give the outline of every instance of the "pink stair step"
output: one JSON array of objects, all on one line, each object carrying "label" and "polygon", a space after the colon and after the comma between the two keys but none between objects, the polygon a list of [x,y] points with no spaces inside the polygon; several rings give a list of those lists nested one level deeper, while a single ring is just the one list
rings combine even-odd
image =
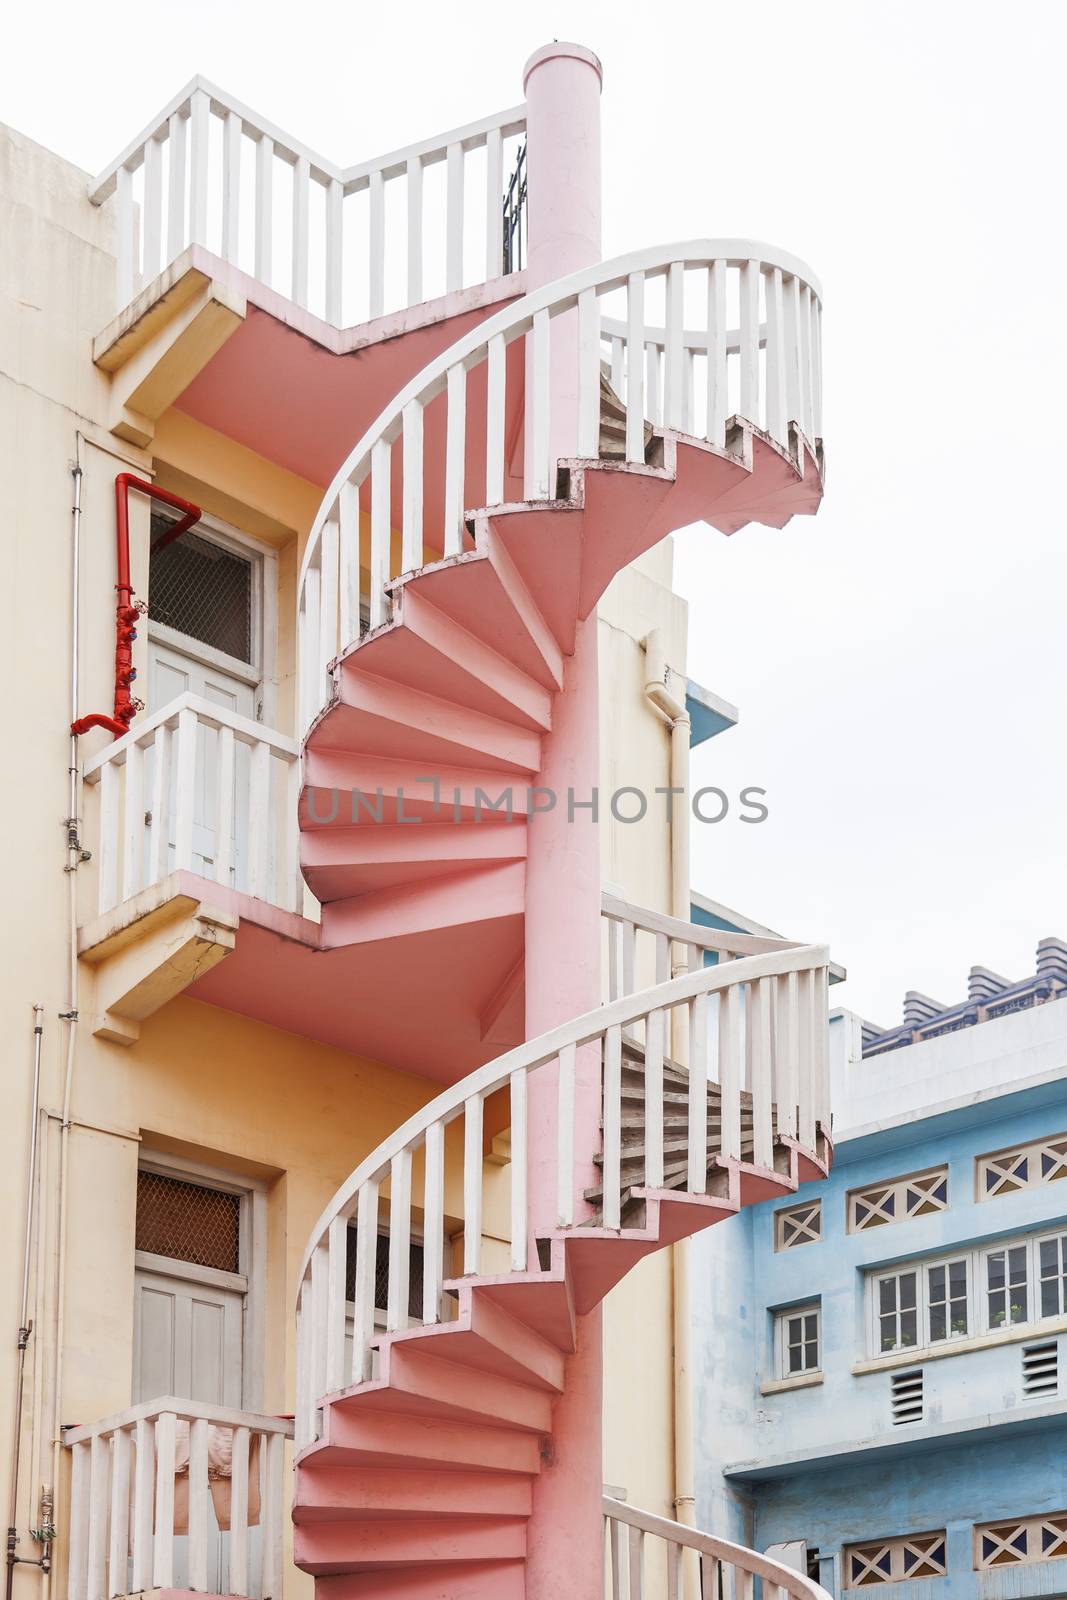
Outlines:
[{"label": "pink stair step", "polygon": [[462,1561],[522,1559],[526,1551],[526,1518],[434,1517],[411,1519],[385,1516],[373,1521],[296,1524],[294,1530],[294,1558],[298,1565],[317,1576]]},{"label": "pink stair step", "polygon": [[443,1471],[458,1471],[473,1468],[502,1473],[532,1474],[539,1470],[538,1439],[527,1432],[486,1425],[459,1422],[379,1409],[343,1407],[331,1403],[324,1408],[324,1440],[301,1455],[301,1461],[388,1467],[424,1466]]},{"label": "pink stair step", "polygon": [[527,1600],[524,1561],[457,1562],[445,1567],[410,1568],[402,1571],[322,1577],[316,1583],[317,1600]]},{"label": "pink stair step", "polygon": [[444,1472],[429,1469],[321,1466],[304,1462],[297,1467],[294,1519],[298,1524],[373,1520],[386,1515],[406,1518],[491,1516],[526,1517],[531,1512],[531,1479],[527,1476],[459,1470]]}]

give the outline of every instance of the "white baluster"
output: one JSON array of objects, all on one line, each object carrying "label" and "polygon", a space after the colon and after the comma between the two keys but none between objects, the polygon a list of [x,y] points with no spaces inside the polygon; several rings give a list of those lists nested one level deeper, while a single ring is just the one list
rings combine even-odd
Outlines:
[{"label": "white baluster", "polygon": [[772,1087],[771,1058],[771,989],[773,980],[765,978],[749,986],[749,1012],[747,1020],[747,1041],[749,1057],[749,1086],[752,1094],[754,1163],[769,1170],[773,1168]]},{"label": "white baluster", "polygon": [[811,340],[811,289],[803,284],[800,291],[799,314],[800,409],[798,420],[808,442],[812,443],[812,363]]},{"label": "white baluster", "polygon": [[346,1217],[338,1216],[332,1220],[328,1231],[325,1345],[325,1393],[331,1393],[344,1388],[348,1380],[346,1370],[346,1292],[348,1225]]},{"label": "white baluster", "polygon": [[408,158],[406,166],[407,244],[407,302],[410,307],[421,302],[423,293],[423,171],[421,158],[416,155]]},{"label": "white baluster", "polygon": [[781,268],[770,268],[766,277],[766,332],[765,365],[767,390],[766,403],[766,427],[771,436],[783,445],[787,442],[785,344],[783,281]]},{"label": "white baluster", "polygon": [[740,385],[739,406],[740,414],[755,425],[761,425],[759,398],[759,338],[760,330],[759,307],[760,262],[749,260],[740,267]]},{"label": "white baluster", "polygon": [[144,193],[142,226],[143,244],[142,263],[143,283],[150,283],[158,276],[163,263],[162,147],[157,138],[151,135],[144,147]]},{"label": "white baluster", "polygon": [[310,165],[307,157],[302,155],[297,157],[293,167],[292,238],[292,268],[291,297],[299,307],[306,308],[308,301],[309,204],[310,198]]},{"label": "white baluster", "polygon": [[560,1050],[558,1066],[557,1107],[557,1214],[560,1227],[573,1226],[575,1210],[574,1133],[576,1075],[576,1048],[572,1043]]},{"label": "white baluster", "polygon": [[662,424],[664,415],[661,403],[662,347],[654,341],[645,341],[645,408],[647,419],[657,426]]},{"label": "white baluster", "polygon": [[644,274],[634,273],[628,277],[627,311],[626,400],[626,459],[630,462],[644,463],[644,433],[645,409],[642,358],[645,334],[644,313]]},{"label": "white baluster", "polygon": [[420,399],[413,399],[404,407],[402,448],[403,456],[402,546],[401,565],[402,571],[409,572],[423,565],[423,457],[424,445],[423,408]]},{"label": "white baluster", "polygon": [[822,438],[822,358],[821,335],[821,307],[813,294],[811,300],[812,393],[812,443]]},{"label": "white baluster", "polygon": [[223,160],[221,253],[226,262],[237,263],[240,241],[240,202],[242,119],[234,112],[226,111],[223,122]]},{"label": "white baluster", "polygon": [[511,1265],[514,1272],[526,1271],[528,1253],[527,1231],[528,1227],[527,1162],[528,1138],[527,1073],[524,1069],[518,1069],[510,1074],[511,1160]]},{"label": "white baluster", "polygon": [[611,350],[610,363],[611,367],[610,384],[617,397],[621,400],[625,399],[626,382],[625,373],[625,347],[624,340],[619,336],[612,336],[611,341]]},{"label": "white baluster", "polygon": [[671,942],[666,934],[656,934],[655,939],[655,980],[657,984],[668,981],[671,975]]},{"label": "white baluster", "polygon": [[446,159],[447,197],[446,240],[446,288],[449,293],[463,288],[464,264],[463,253],[464,237],[464,153],[461,143],[448,145]]},{"label": "white baluster", "polygon": [[169,1588],[173,1586],[174,1554],[174,1484],[176,1437],[176,1418],[174,1413],[166,1412],[157,1417],[155,1443],[156,1469],[153,1574],[153,1586],[157,1588]]},{"label": "white baluster", "polygon": [[231,873],[234,866],[233,849],[235,784],[235,739],[233,729],[224,725],[218,729],[216,736],[216,780],[214,846],[214,873],[215,881],[228,887],[231,883]]},{"label": "white baluster", "polygon": [[644,1531],[631,1526],[628,1530],[628,1573],[629,1585],[628,1600],[643,1600],[644,1592],[643,1578],[644,1574]]},{"label": "white baluster", "polygon": [[117,763],[112,759],[107,759],[102,766],[99,787],[99,829],[98,894],[100,912],[108,911],[118,903],[118,872],[121,820],[120,801],[120,781]]},{"label": "white baluster", "polygon": [[692,436],[695,431],[695,368],[694,349],[687,345],[683,351],[683,391],[682,430]]},{"label": "white baluster", "polygon": [[785,285],[785,322],[784,327],[785,349],[786,397],[786,419],[788,423],[802,424],[802,409],[800,391],[800,285],[798,277],[792,276]]},{"label": "white baluster", "polygon": [[320,576],[318,645],[319,694],[324,704],[329,700],[332,686],[329,665],[337,653],[339,528],[336,519],[332,517],[324,523],[321,531],[319,553]]},{"label": "white baluster", "polygon": [[133,744],[127,751],[125,766],[125,778],[122,877],[124,899],[128,899],[138,893],[142,886],[144,863],[144,792],[143,751],[139,744]]},{"label": "white baluster", "polygon": [[132,1514],[132,1569],[131,1576],[132,1592],[139,1593],[152,1586],[153,1580],[154,1500],[155,1461],[155,1421],[147,1417],[136,1422],[134,1492]]},{"label": "white baluster", "polygon": [[193,863],[193,842],[197,749],[199,728],[196,713],[191,708],[183,708],[178,715],[175,737],[176,744],[175,813],[174,822],[175,844],[175,867],[179,870],[191,870]]},{"label": "white baluster", "polygon": [[613,1024],[605,1030],[603,1052],[603,1226],[609,1229],[621,1229],[621,1027]]},{"label": "white baluster", "polygon": [[250,1431],[247,1426],[239,1425],[232,1429],[231,1460],[231,1496],[228,1591],[232,1594],[245,1597],[249,1594],[248,1563],[249,1464],[250,1442]]},{"label": "white baluster", "polygon": [[595,289],[582,290],[578,297],[578,415],[577,452],[580,457],[596,459],[599,453],[601,367],[600,306]]},{"label": "white baluster", "polygon": [[[667,1548],[666,1556],[667,1578],[667,1600],[683,1600],[684,1592],[684,1547],[669,1541]],[[717,1591],[710,1591],[708,1600],[718,1600]]]},{"label": "white baluster", "polygon": [[708,336],[706,437],[709,442],[720,447],[725,445],[728,403],[726,331],[726,263],[721,260],[714,260],[708,268]]},{"label": "white baluster", "polygon": [[104,1600],[105,1588],[105,1563],[107,1548],[107,1520],[110,1495],[110,1439],[101,1435],[94,1435],[91,1442],[90,1459],[89,1519],[86,1565],[86,1588],[87,1600]]},{"label": "white baluster", "polygon": [[483,1099],[479,1093],[464,1100],[464,1275],[480,1274],[482,1254],[483,1150]]},{"label": "white baluster", "polygon": [[301,913],[304,903],[304,884],[300,864],[300,835],[298,811],[302,782],[301,762],[298,757],[289,764],[286,780],[286,815],[279,903],[286,909]]},{"label": "white baluster", "polygon": [[80,1441],[73,1446],[70,1523],[68,1555],[68,1600],[87,1600],[87,1570],[91,1481],[91,1445],[89,1441]]},{"label": "white baluster", "polygon": [[387,1324],[388,1331],[403,1329],[408,1326],[411,1222],[411,1151],[408,1147],[392,1157],[390,1168],[389,1255]]},{"label": "white baluster", "polygon": [[171,742],[171,729],[164,724],[156,729],[152,739],[152,786],[150,804],[151,817],[147,871],[147,883],[152,886],[166,875],[169,865],[168,813]]},{"label": "white baluster", "polygon": [[644,1086],[645,1132],[645,1184],[651,1188],[661,1188],[664,1181],[664,1013],[657,1009],[649,1013],[646,1024]]},{"label": "white baluster", "polygon": [[263,1470],[262,1521],[263,1525],[261,1594],[264,1600],[281,1600],[283,1583],[282,1572],[283,1542],[283,1480],[285,1440],[281,1433],[267,1435]]},{"label": "white baluster", "polygon": [[208,245],[208,207],[209,191],[208,178],[210,146],[210,98],[205,91],[199,89],[194,91],[190,101],[190,162],[191,166],[190,187],[190,243]]},{"label": "white baluster", "polygon": [[373,319],[381,316],[384,310],[385,256],[385,227],[384,176],[379,169],[369,176],[369,232],[368,237],[369,317]]},{"label": "white baluster", "polygon": [[664,420],[667,427],[677,429],[684,428],[684,403],[685,381],[683,337],[684,293],[684,267],[682,263],[672,263],[668,272],[666,310],[666,363]]},{"label": "white baluster", "polygon": [[187,135],[187,118],[179,111],[172,114],[168,123],[168,204],[167,257],[172,263],[185,248]]},{"label": "white baluster", "polygon": [[380,437],[371,448],[371,519],[370,626],[375,629],[388,619],[388,598],[385,587],[390,578],[391,560],[391,445]]},{"label": "white baluster", "polygon": [[424,1324],[433,1324],[440,1320],[440,1309],[443,1275],[444,1191],[444,1123],[435,1120],[426,1130],[424,1169],[423,1315]]},{"label": "white baluster", "polygon": [[[351,481],[345,481],[341,486],[338,499],[339,516],[339,646],[342,651],[350,644],[358,640],[360,633],[360,555],[359,490]],[[405,463],[405,483],[407,478],[407,468]]]},{"label": "white baluster", "polygon": [[636,931],[634,923],[628,919],[622,923],[621,933],[622,939],[622,972],[623,994],[629,996],[636,992],[635,960],[636,956]]},{"label": "white baluster", "polygon": [[272,276],[273,230],[274,142],[268,135],[261,135],[256,145],[255,230],[255,247],[254,270],[256,279],[269,286]]},{"label": "white baluster", "polygon": [[444,555],[459,554],[463,550],[466,440],[466,373],[461,363],[457,363],[447,371],[447,415],[444,513]]},{"label": "white baluster", "polygon": [[815,1058],[816,1089],[815,1098],[816,1132],[819,1124],[829,1127],[830,1119],[830,1067],[828,1014],[829,1010],[829,969],[825,965],[818,969],[815,980],[815,1019],[816,1023]]},{"label": "white baluster", "polygon": [[797,1133],[798,1007],[797,973],[791,972],[777,979],[778,989],[775,1035],[775,1098],[779,1134],[795,1138]]},{"label": "white baluster", "polygon": [[268,899],[270,878],[271,838],[271,749],[267,740],[257,740],[251,748],[249,780],[248,867],[249,894],[258,899]]},{"label": "white baluster", "polygon": [[208,1514],[209,1498],[208,1475],[208,1422],[201,1417],[191,1421],[189,1428],[188,1505],[188,1525],[189,1587],[198,1592],[206,1592],[208,1587]]},{"label": "white baluster", "polygon": [[119,168],[116,177],[117,254],[116,296],[118,309],[123,309],[134,297],[137,253],[134,226],[132,175],[125,166]]},{"label": "white baluster", "polygon": [[609,1562],[611,1582],[611,1600],[624,1600],[623,1577],[622,1528],[620,1523],[612,1517],[609,1521]]},{"label": "white baluster", "polygon": [[131,1436],[128,1428],[116,1428],[112,1438],[111,1483],[107,1594],[110,1600],[129,1592],[127,1563],[128,1563],[131,1474]]},{"label": "white baluster", "polygon": [[335,326],[342,327],[343,245],[343,189],[339,179],[331,177],[326,186],[326,233],[325,278],[326,282],[325,309],[326,320]]},{"label": "white baluster", "polygon": [[315,557],[305,574],[298,619],[299,639],[299,662],[302,729],[306,729],[321,707],[320,691],[318,630],[320,623],[319,609],[320,573]]},{"label": "white baluster", "polygon": [[740,1160],[741,1153],[740,1098],[741,1083],[740,985],[733,983],[720,992],[718,1065],[721,1096],[722,1152],[724,1156]]},{"label": "white baluster", "polygon": [[813,1149],[815,1142],[815,1101],[814,1086],[815,1066],[814,1055],[815,973],[810,969],[798,973],[798,1140],[807,1149]]},{"label": "white baluster", "polygon": [[507,349],[504,334],[498,334],[491,338],[488,345],[487,364],[486,465],[486,505],[498,505],[504,502],[505,460],[506,385],[506,363]]},{"label": "white baluster", "polygon": [[311,1309],[311,1284],[309,1273],[300,1286],[297,1307],[296,1354],[296,1382],[294,1436],[297,1450],[309,1444],[316,1438],[316,1415],[314,1403],[312,1370],[313,1354],[312,1344],[313,1336]]},{"label": "white baluster", "polygon": [[689,1193],[704,1194],[707,1186],[708,1150],[708,998],[706,993],[695,995],[689,1002],[689,1055],[687,1189]]},{"label": "white baluster", "polygon": [[378,1180],[372,1179],[363,1183],[358,1192],[356,1265],[355,1272],[353,1335],[353,1383],[365,1382],[370,1376],[371,1366],[370,1342],[374,1334],[375,1293],[377,1249],[379,1193]]},{"label": "white baluster", "polygon": [[487,228],[486,261],[486,280],[490,282],[503,274],[503,150],[501,129],[497,127],[488,131],[486,138],[486,206]]},{"label": "white baluster", "polygon": [[313,1414],[319,1411],[322,1399],[327,1389],[327,1342],[329,1267],[329,1234],[319,1241],[312,1252],[310,1265],[311,1397]]}]

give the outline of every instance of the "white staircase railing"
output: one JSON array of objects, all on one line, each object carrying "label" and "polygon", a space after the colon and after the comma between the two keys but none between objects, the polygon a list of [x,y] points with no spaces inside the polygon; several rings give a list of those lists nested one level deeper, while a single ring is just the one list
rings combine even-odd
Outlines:
[{"label": "white staircase railing", "polygon": [[98,909],[103,913],[177,870],[188,870],[288,910],[299,910],[303,903],[297,818],[300,775],[298,746],[293,739],[188,692],[133,725],[131,731],[88,760],[83,769],[84,782],[99,788],[97,841]]},{"label": "white staircase railing", "polygon": [[[66,1432],[64,1441],[72,1454],[67,1600],[96,1600],[172,1588],[273,1600],[281,1598],[285,1440],[293,1435],[289,1419],[207,1405],[166,1396]],[[228,1529],[225,1552],[220,1551],[212,1483],[228,1481]]]},{"label": "white staircase railing", "polygon": [[715,929],[687,922],[627,902],[604,892],[601,903],[601,915],[607,931],[607,999],[614,1000],[652,982],[660,983],[683,971],[696,971],[705,965],[709,954],[720,960],[798,948],[803,943],[767,935],[757,935]]},{"label": "white staircase railing", "polygon": [[[561,421],[552,411],[552,374],[569,371],[577,398],[576,454],[587,459],[599,456],[602,379],[607,368],[626,411],[625,456],[631,464],[645,461],[646,343],[664,328],[663,424],[724,448],[729,417],[737,415],[766,430],[784,448],[795,425],[813,442],[820,429],[820,290],[809,269],[794,257],[749,240],[719,240],[662,246],[628,255],[561,279],[501,310],[448,349],[413,379],[378,417],[343,464],[324,498],[305,548],[299,583],[300,711],[305,728],[329,697],[328,663],[358,637],[365,622],[373,629],[390,618],[390,579],[467,547],[467,511],[515,500],[549,500],[557,486],[553,444]],[[698,302],[703,309],[701,343],[692,332]]]},{"label": "white staircase railing", "polygon": [[[118,262],[116,310],[121,310],[191,243],[200,244],[336,326],[349,326],[503,274],[503,215],[505,180],[526,123],[522,105],[356,165],[343,167],[316,153],[205,79],[197,76],[90,185],[89,198],[96,205],[117,194]],[[387,218],[405,216],[406,231],[387,225]]]},{"label": "white staircase railing", "polygon": [[[443,1320],[445,1279],[482,1274],[485,1230],[507,1241],[508,1260],[488,1262],[489,1271],[523,1273],[529,1261],[527,1102],[530,1076],[553,1064],[558,1080],[555,1149],[556,1221],[561,1230],[592,1224],[593,1208],[584,1197],[591,1151],[575,1151],[579,1051],[592,1044],[600,1064],[603,1128],[603,1228],[616,1233],[622,1228],[623,1040],[643,1044],[645,1134],[643,1171],[624,1182],[659,1190],[665,1184],[665,1049],[676,1009],[684,1014],[689,1044],[689,1079],[684,1184],[676,1180],[678,1191],[699,1196],[708,1191],[709,1139],[725,1159],[773,1168],[776,1140],[788,1136],[814,1154],[828,1125],[827,949],[808,945],[732,959],[614,1001],[492,1061],[439,1095],[380,1145],[340,1188],[314,1228],[300,1274],[297,1341],[297,1445],[318,1437],[321,1396],[370,1378],[377,1318],[376,1268],[383,1185],[388,1184],[388,1292],[384,1326],[390,1331]],[[510,1180],[502,1196],[499,1166],[485,1163],[486,1105],[492,1096],[495,1125],[511,1128]],[[421,1295],[412,1308],[411,1255],[416,1197],[421,1197]],[[709,1129],[709,1082],[719,1085],[721,1127]],[[449,1226],[463,1242],[455,1257]]]},{"label": "white staircase railing", "polygon": [[685,1560],[698,1564],[699,1582],[695,1587],[705,1600],[753,1600],[755,1580],[760,1579],[764,1600],[832,1600],[827,1591],[805,1575],[755,1551],[640,1510],[606,1496],[602,1499],[605,1530],[605,1600],[644,1600],[652,1595],[666,1595],[666,1600],[679,1600],[690,1591],[683,1579]]}]

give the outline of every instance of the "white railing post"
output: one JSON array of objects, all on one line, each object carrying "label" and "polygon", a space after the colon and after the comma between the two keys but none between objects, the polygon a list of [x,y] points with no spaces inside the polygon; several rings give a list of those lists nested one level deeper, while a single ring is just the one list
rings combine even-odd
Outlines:
[{"label": "white railing post", "polygon": [[528,1150],[528,1091],[527,1073],[519,1068],[510,1075],[511,1151],[511,1265],[514,1272],[526,1271],[528,1256],[528,1174],[527,1170]]},{"label": "white railing post", "polygon": [[208,242],[208,210],[210,114],[210,97],[203,89],[195,89],[190,100],[190,216],[189,237],[191,243],[206,246]]},{"label": "white railing post", "polygon": [[128,1592],[127,1568],[129,1549],[129,1527],[131,1492],[131,1436],[128,1428],[118,1427],[112,1436],[111,1487],[107,1594],[110,1600]]},{"label": "white railing post", "polygon": [[464,1101],[464,1253],[463,1270],[465,1275],[475,1275],[481,1272],[482,1252],[483,1161],[483,1097],[475,1093]]},{"label": "white railing post", "polygon": [[132,1517],[132,1591],[138,1593],[152,1586],[154,1561],[155,1421],[149,1417],[137,1420],[135,1439],[135,1472]]},{"label": "white railing post", "polygon": [[384,310],[385,256],[385,218],[384,179],[381,170],[377,170],[370,176],[369,191],[370,221],[368,240],[369,260],[368,266],[369,288],[369,318],[374,319],[381,316]]},{"label": "white railing post", "polygon": [[188,1499],[188,1534],[189,1585],[194,1591],[205,1592],[208,1587],[208,1513],[209,1497],[208,1474],[208,1422],[202,1417],[189,1422]]},{"label": "white railing post", "polygon": [[358,1193],[358,1208],[356,1213],[357,1239],[354,1292],[353,1359],[352,1381],[357,1384],[370,1377],[371,1340],[374,1334],[375,1286],[377,1255],[379,1184],[376,1178],[361,1184]]},{"label": "white railing post", "polygon": [[170,117],[167,143],[169,155],[168,191],[167,262],[173,262],[186,246],[186,186],[188,117],[181,111],[176,111]]},{"label": "white railing post", "polygon": [[174,1554],[174,1497],[176,1438],[176,1415],[170,1411],[157,1416],[155,1432],[156,1478],[154,1531],[153,1586],[157,1588],[170,1588],[173,1584]]},{"label": "white railing post", "polygon": [[603,1134],[602,1205],[604,1226],[609,1229],[620,1229],[621,1222],[621,1027],[616,1025],[608,1027],[604,1035],[603,1054]]},{"label": "white railing post", "polygon": [[89,1527],[90,1523],[91,1461],[91,1442],[82,1442],[73,1446],[68,1564],[68,1600],[87,1600]]},{"label": "white railing post", "polygon": [[[248,1554],[250,1430],[246,1425],[233,1428],[231,1452],[231,1503],[228,1589],[234,1595],[247,1596],[249,1592]],[[261,1495],[262,1518],[269,1538],[269,1525],[266,1518],[264,1500]]]},{"label": "white railing post", "polygon": [[427,1129],[425,1142],[424,1179],[423,1303],[422,1316],[424,1324],[433,1324],[440,1320],[443,1277],[444,1217],[444,1125],[436,1121]]}]

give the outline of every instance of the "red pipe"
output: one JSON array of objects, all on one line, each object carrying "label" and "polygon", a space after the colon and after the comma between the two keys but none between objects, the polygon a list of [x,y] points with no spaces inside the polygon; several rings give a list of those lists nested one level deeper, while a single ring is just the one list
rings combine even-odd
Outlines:
[{"label": "red pipe", "polygon": [[203,514],[200,507],[131,473],[120,473],[115,478],[117,552],[115,684],[114,714],[93,713],[80,718],[71,724],[72,734],[80,735],[95,727],[105,728],[119,738],[127,732],[138,708],[130,692],[130,686],[136,674],[132,664],[132,644],[136,636],[136,623],[141,611],[134,601],[130,575],[129,523],[128,495],[131,488],[182,513],[181,517],[157,542],[153,548],[158,550],[171,543],[194,525]]}]

